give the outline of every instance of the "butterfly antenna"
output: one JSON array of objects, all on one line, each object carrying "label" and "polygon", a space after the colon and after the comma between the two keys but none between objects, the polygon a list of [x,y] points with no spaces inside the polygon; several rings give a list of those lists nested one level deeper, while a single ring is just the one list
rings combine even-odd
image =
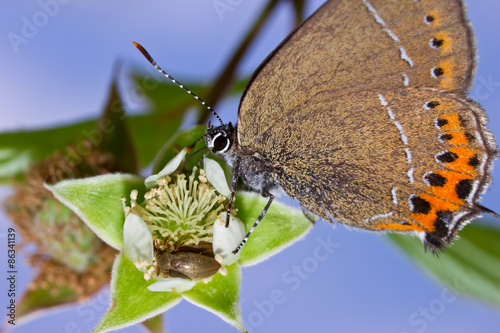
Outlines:
[{"label": "butterfly antenna", "polygon": [[[208,147],[204,147],[198,150],[188,157],[187,157],[185,161],[184,160],[183,169],[184,169],[188,162],[194,157],[198,154],[205,151],[206,150],[208,150]],[[201,163],[204,160],[200,160],[198,164],[198,167],[200,167]]]},{"label": "butterfly antenna", "polygon": [[186,88],[182,84],[177,81],[169,74],[162,69],[154,60],[151,55],[147,52],[143,46],[136,42],[133,42],[134,45],[145,57],[159,72],[165,76],[175,84],[195,98],[197,100],[211,112],[218,120],[223,127],[224,125],[222,120],[215,111],[200,98],[195,94]]}]

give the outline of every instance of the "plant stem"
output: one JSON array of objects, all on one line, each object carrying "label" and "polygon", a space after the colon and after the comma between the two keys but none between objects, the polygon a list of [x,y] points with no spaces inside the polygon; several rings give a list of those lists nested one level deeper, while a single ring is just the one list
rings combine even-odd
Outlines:
[{"label": "plant stem", "polygon": [[304,4],[305,0],[293,0],[293,4],[295,9],[295,24],[296,26],[300,25],[303,21],[304,19],[303,14],[304,16]]}]

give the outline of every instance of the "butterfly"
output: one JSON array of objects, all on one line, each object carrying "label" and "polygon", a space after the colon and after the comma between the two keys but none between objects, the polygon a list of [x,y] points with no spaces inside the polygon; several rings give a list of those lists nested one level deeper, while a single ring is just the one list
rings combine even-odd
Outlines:
[{"label": "butterfly", "polygon": [[296,29],[268,56],[252,75],[240,101],[237,126],[221,122],[221,126],[206,128],[205,141],[208,148],[233,168],[231,207],[239,178],[247,185],[268,198],[268,203],[235,252],[239,251],[272,204],[275,189],[281,189],[307,210],[328,221],[366,230],[411,233],[419,236],[426,247],[435,252],[443,249],[457,237],[457,232],[474,218],[485,212],[500,218],[498,214],[480,205],[477,201],[490,184],[492,163],[498,152],[483,109],[467,97],[475,67],[475,50],[473,33],[465,15],[464,4],[458,0],[411,1],[379,0],[332,0],[327,2]]}]

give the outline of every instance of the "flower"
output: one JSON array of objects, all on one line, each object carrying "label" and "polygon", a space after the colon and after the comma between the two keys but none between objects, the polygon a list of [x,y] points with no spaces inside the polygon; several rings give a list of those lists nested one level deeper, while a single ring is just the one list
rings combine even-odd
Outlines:
[{"label": "flower", "polygon": [[[80,216],[102,240],[123,252],[117,256],[113,267],[111,283],[112,300],[108,311],[93,332],[98,333],[129,326],[160,314],[184,299],[213,313],[244,332],[239,304],[239,293],[241,282],[241,266],[255,264],[280,251],[302,237],[313,226],[300,210],[275,202],[268,211],[265,218],[239,253],[234,257],[232,253],[268,202],[258,194],[245,192],[236,194],[233,208],[230,213],[230,228],[224,228],[228,201],[231,194],[223,170],[216,161],[204,157],[204,169],[184,170],[186,150],[182,150],[174,157],[169,159],[164,168],[156,174],[146,179],[126,174],[113,174],[78,180],[65,181],[48,187],[59,200],[64,203]],[[124,203],[124,197],[130,197],[129,207]],[[161,154],[172,156],[166,147]],[[156,160],[168,160],[159,154]],[[173,142],[184,136],[183,132]]]}]

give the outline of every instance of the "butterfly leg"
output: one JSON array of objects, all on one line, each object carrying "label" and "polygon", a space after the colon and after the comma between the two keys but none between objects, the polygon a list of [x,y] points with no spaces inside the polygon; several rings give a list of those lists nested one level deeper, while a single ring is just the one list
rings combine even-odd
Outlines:
[{"label": "butterfly leg", "polygon": [[238,246],[232,253],[235,254],[242,248],[250,236],[262,219],[263,219],[275,197],[272,193],[265,192],[261,194],[265,197],[269,197],[269,199],[266,205],[260,214],[256,221],[250,229],[249,231],[241,242]]},{"label": "butterfly leg", "polygon": [[228,206],[227,211],[226,219],[226,223],[225,227],[228,228],[229,226],[230,217],[230,213],[235,196],[236,189],[237,187],[237,183],[239,175],[239,159],[235,159],[237,160],[234,163],[233,169],[232,184],[232,190],[231,195]]}]

